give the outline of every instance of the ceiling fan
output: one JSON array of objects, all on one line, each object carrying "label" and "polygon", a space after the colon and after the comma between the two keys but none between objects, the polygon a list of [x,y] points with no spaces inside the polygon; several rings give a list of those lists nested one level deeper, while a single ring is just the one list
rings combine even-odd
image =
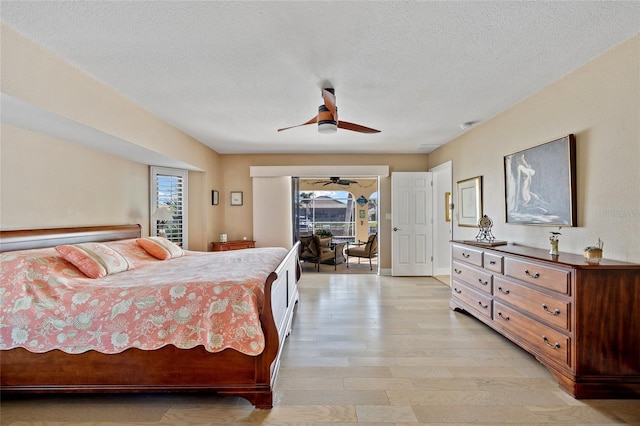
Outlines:
[{"label": "ceiling fan", "polygon": [[357,183],[357,181],[342,179],[338,177],[330,177],[328,181],[322,180],[315,182],[316,184],[323,183],[323,187],[331,184],[336,184],[344,186],[348,186],[354,183]]},{"label": "ceiling fan", "polygon": [[354,123],[338,120],[338,114],[336,102],[335,92],[333,88],[322,88],[322,96],[325,103],[318,107],[318,114],[313,118],[302,124],[278,129],[278,132],[314,123],[318,123],[318,131],[321,133],[332,133],[336,132],[338,128],[363,133],[378,133],[381,131]]}]

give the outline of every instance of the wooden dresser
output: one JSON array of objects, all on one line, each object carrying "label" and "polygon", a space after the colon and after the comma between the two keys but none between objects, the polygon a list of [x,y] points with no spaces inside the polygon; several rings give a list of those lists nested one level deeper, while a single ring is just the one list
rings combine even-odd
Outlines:
[{"label": "wooden dresser", "polygon": [[226,243],[214,242],[211,243],[211,251],[222,251],[237,250],[251,248],[255,248],[255,241],[251,240],[237,240],[233,241],[227,241]]},{"label": "wooden dresser", "polygon": [[563,253],[552,257],[546,250],[514,245],[485,247],[465,242],[452,241],[451,308],[465,311],[494,329],[535,356],[554,376],[562,389],[577,398],[640,398],[640,264],[631,264],[604,259],[597,265],[588,264],[582,256]]}]

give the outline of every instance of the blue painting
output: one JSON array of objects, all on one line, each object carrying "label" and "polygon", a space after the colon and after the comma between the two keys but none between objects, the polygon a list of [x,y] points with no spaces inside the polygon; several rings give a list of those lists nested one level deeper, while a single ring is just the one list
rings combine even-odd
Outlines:
[{"label": "blue painting", "polygon": [[528,149],[511,154],[504,157],[506,212],[506,223],[558,226],[576,226],[575,151],[575,140],[574,135],[569,135],[562,138]]}]

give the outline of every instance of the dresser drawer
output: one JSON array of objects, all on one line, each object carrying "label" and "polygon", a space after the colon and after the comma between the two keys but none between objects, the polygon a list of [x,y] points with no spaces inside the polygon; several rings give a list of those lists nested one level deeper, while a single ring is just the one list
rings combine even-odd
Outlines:
[{"label": "dresser drawer", "polygon": [[492,300],[491,296],[474,290],[470,287],[458,281],[454,280],[452,282],[452,293],[453,297],[463,302],[474,310],[474,311],[488,319],[492,319]]},{"label": "dresser drawer", "polygon": [[452,263],[453,269],[452,276],[457,279],[486,293],[491,294],[492,292],[492,275],[484,271],[475,269],[460,262],[454,261]]},{"label": "dresser drawer", "polygon": [[483,255],[484,268],[491,271],[499,274],[503,274],[503,257],[499,255],[494,254],[485,252]]},{"label": "dresser drawer", "polygon": [[543,322],[570,331],[570,303],[549,295],[499,277],[494,277],[494,297],[507,303],[538,318]]},{"label": "dresser drawer", "polygon": [[514,278],[542,287],[564,294],[568,294],[569,290],[570,272],[566,270],[552,268],[510,258],[504,259],[504,275]]},{"label": "dresser drawer", "polygon": [[566,335],[543,325],[509,307],[497,301],[494,301],[494,308],[495,314],[493,323],[496,328],[508,332],[518,340],[525,342],[528,347],[533,349],[534,355],[540,354],[565,366],[570,367],[570,338]]},{"label": "dresser drawer", "polygon": [[452,258],[455,259],[461,260],[468,263],[481,267],[483,266],[483,250],[472,249],[464,246],[454,245],[452,247]]}]

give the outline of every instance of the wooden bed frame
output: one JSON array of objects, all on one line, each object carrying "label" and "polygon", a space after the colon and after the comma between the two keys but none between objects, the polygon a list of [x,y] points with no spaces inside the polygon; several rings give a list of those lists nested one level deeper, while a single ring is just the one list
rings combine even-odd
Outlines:
[{"label": "wooden bed frame", "polygon": [[[54,392],[77,393],[116,392],[165,392],[206,391],[245,398],[258,408],[271,408],[273,387],[277,376],[283,343],[290,331],[294,308],[298,298],[297,282],[300,272],[296,244],[278,267],[270,274],[265,283],[265,302],[260,317],[265,340],[265,349],[259,356],[248,356],[230,348],[217,353],[208,352],[201,346],[186,350],[169,345],[157,350],[148,351],[132,348],[118,354],[104,354],[94,351],[77,354],[70,354],[57,350],[41,353],[33,353],[21,348],[0,351],[0,381],[2,393],[33,393]],[[9,231],[0,231],[0,252],[48,247],[64,244],[118,240],[141,237],[140,225],[109,226]]]}]

